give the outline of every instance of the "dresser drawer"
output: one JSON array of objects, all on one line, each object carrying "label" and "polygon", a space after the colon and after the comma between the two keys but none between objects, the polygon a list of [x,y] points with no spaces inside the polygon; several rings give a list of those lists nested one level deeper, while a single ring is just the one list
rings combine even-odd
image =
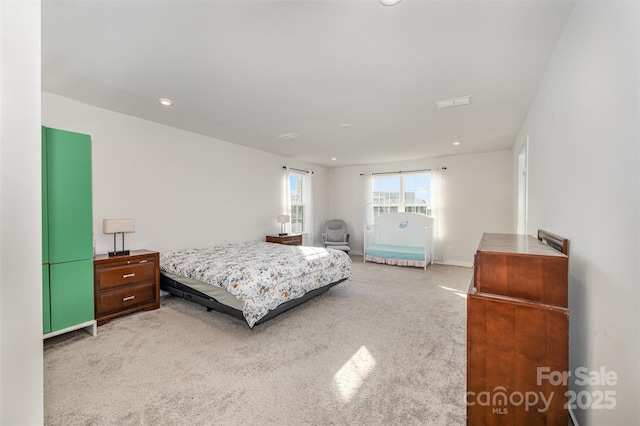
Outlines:
[{"label": "dresser drawer", "polygon": [[147,283],[125,287],[96,295],[97,302],[96,307],[96,315],[106,315],[111,313],[123,311],[130,308],[155,301],[156,296],[155,281]]},{"label": "dresser drawer", "polygon": [[147,281],[154,281],[156,278],[156,266],[154,261],[144,261],[141,263],[134,263],[123,265],[119,265],[96,269],[95,284],[96,290],[100,291],[131,284]]}]

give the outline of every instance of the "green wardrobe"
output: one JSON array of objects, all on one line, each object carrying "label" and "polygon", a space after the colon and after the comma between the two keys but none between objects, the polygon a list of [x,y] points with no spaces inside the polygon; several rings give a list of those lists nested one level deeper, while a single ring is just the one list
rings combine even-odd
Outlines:
[{"label": "green wardrobe", "polygon": [[43,258],[43,333],[48,337],[78,328],[91,327],[91,333],[95,335],[93,269],[92,203],[91,162],[91,138],[87,135],[43,127],[42,132],[42,200]]}]

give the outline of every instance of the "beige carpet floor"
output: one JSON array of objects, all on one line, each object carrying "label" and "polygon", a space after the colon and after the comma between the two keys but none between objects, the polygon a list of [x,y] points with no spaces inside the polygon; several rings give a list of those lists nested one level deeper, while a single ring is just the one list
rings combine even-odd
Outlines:
[{"label": "beige carpet floor", "polygon": [[45,423],[49,425],[416,425],[447,425],[464,424],[466,301],[464,294],[471,279],[472,269],[433,265],[427,270],[363,263],[361,257],[354,256],[352,278],[314,299],[252,329],[240,320],[171,296],[163,298],[160,309],[121,317],[99,327],[96,338],[81,330],[49,339],[44,344]]}]

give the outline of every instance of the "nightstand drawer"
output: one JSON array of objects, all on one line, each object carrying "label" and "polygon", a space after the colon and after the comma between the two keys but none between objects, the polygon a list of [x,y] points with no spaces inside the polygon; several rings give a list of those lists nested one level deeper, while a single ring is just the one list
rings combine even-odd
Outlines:
[{"label": "nightstand drawer", "polygon": [[289,237],[282,237],[281,240],[280,244],[291,245],[300,245],[301,243],[301,237],[299,236],[291,236]]},{"label": "nightstand drawer", "polygon": [[96,315],[106,315],[111,313],[123,311],[130,308],[147,303],[154,302],[156,297],[155,281],[143,284],[126,287],[97,295]]},{"label": "nightstand drawer", "polygon": [[134,263],[126,265],[120,265],[104,268],[100,268],[96,270],[95,281],[96,290],[103,290],[146,281],[154,281],[156,277],[156,267],[155,262],[149,261],[141,263]]},{"label": "nightstand drawer", "polygon": [[276,243],[286,245],[293,245],[298,246],[302,245],[302,234],[292,234],[294,235],[280,236],[272,236],[270,235],[266,236],[266,242]]}]

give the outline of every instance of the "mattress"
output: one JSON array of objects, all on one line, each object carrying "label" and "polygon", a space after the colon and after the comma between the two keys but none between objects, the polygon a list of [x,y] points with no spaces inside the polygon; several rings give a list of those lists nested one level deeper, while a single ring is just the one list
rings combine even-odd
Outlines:
[{"label": "mattress", "polygon": [[242,311],[243,307],[243,302],[223,288],[206,283],[190,278],[164,271],[162,271],[161,274],[188,287],[209,297],[214,299],[218,302],[234,309]]},{"label": "mattress", "polygon": [[423,247],[415,247],[392,245],[379,244],[370,246],[365,249],[365,254],[369,256],[384,258],[407,260],[416,260],[425,261],[425,252]]},{"label": "mattress", "polygon": [[[303,296],[309,292],[332,283],[347,279],[351,274],[351,260],[347,254],[338,250],[313,247],[291,246],[262,242],[250,242],[165,252],[160,255],[160,268],[163,274],[172,274],[183,278],[177,281],[184,282],[184,278],[191,280],[189,285],[198,286],[198,291],[206,294],[221,289],[230,294],[225,297],[220,293],[213,297],[220,302],[232,306],[238,306],[250,327],[270,312],[285,303]],[[206,286],[217,287],[212,289]]]}]

